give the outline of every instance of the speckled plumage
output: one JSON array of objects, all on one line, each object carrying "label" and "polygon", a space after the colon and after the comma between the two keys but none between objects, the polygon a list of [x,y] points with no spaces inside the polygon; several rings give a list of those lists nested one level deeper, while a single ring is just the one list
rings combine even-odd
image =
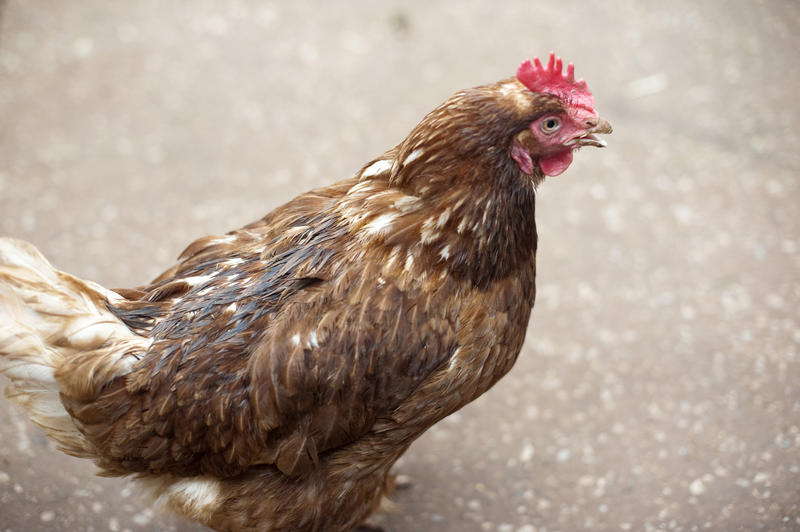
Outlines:
[{"label": "speckled plumage", "polygon": [[[12,378],[11,395],[31,409],[40,424],[71,454],[92,458],[106,475],[135,475],[164,504],[217,530],[350,530],[376,509],[389,484],[388,470],[414,440],[431,425],[481,395],[511,368],[522,346],[535,295],[535,187],[544,177],[539,169],[527,175],[510,155],[513,142],[521,143],[534,158],[538,147],[526,128],[542,115],[567,113],[567,103],[552,95],[532,92],[512,79],[458,93],[427,116],[400,145],[369,163],[353,178],[301,195],[256,222],[225,235],[202,238],[188,247],[175,265],[147,286],[112,292],[54,270],[30,245],[5,239],[0,242],[0,368]],[[47,375],[33,374],[41,366]]]}]

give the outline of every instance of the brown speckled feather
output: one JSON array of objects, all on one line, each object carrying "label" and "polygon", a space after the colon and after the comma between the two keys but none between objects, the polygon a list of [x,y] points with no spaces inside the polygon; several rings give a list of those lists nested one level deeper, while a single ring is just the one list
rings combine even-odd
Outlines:
[{"label": "brown speckled feather", "polygon": [[[546,113],[564,113],[567,104],[553,95],[532,92],[513,79],[458,93],[427,116],[401,144],[365,166],[355,177],[299,196],[256,222],[225,235],[202,238],[187,247],[177,263],[147,286],[111,292],[53,270],[41,256],[17,243],[0,241],[0,279],[15,287],[2,308],[28,307],[48,317],[57,305],[70,306],[81,320],[91,315],[97,333],[80,345],[74,333],[47,334],[53,345],[36,343],[62,321],[26,322],[22,311],[10,313],[15,328],[0,329],[0,353],[12,362],[5,368],[24,401],[34,404],[40,385],[56,391],[66,410],[42,425],[69,453],[92,457],[107,475],[135,474],[165,505],[218,530],[349,530],[373,512],[385,491],[390,467],[425,429],[482,394],[511,368],[522,346],[535,294],[535,187],[543,177],[539,168],[527,175],[511,156],[512,144],[533,121]],[[30,377],[40,365],[51,369],[38,381]],[[38,292],[59,294],[52,304],[39,298]]]}]

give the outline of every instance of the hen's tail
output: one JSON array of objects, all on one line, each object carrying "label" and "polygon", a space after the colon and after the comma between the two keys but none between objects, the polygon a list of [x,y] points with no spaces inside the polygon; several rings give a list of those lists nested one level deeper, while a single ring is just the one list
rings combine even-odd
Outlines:
[{"label": "hen's tail", "polygon": [[134,354],[146,349],[148,341],[132,332],[106,308],[106,303],[121,299],[118,295],[95,283],[84,281],[55,269],[32,245],[22,241],[0,238],[0,372],[12,380],[5,393],[10,399],[26,408],[32,421],[39,425],[60,444],[61,449],[70,454],[83,457],[95,456],[93,445],[85,438],[63,405],[61,397],[65,396],[80,403],[89,403],[111,379],[128,372],[132,363],[136,361]]}]

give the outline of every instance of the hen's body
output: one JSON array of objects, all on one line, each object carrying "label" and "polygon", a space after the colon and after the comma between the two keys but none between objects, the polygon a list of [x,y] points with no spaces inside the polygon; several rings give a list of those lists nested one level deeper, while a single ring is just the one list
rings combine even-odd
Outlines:
[{"label": "hen's body", "polygon": [[564,111],[564,103],[553,95],[534,93],[514,79],[457,94],[425,118],[403,143],[366,166],[356,177],[300,196],[255,223],[223,236],[200,239],[185,251],[179,263],[146,287],[111,292],[54,270],[30,245],[0,240],[0,369],[12,378],[10,395],[31,410],[33,418],[71,454],[93,458],[107,475],[136,474],[166,505],[217,530],[348,530],[363,521],[379,504],[391,465],[426,428],[482,394],[512,367],[522,345],[535,294],[535,185],[543,176],[540,170],[528,175],[509,153],[511,139],[539,115]]}]

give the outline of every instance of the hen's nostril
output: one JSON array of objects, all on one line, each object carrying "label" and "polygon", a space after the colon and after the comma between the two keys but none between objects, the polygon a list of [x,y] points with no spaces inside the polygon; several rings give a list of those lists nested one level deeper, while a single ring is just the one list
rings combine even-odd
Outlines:
[{"label": "hen's nostril", "polygon": [[586,124],[587,128],[591,128],[597,126],[599,122],[598,119],[594,118],[590,118],[585,121],[585,126]]}]

